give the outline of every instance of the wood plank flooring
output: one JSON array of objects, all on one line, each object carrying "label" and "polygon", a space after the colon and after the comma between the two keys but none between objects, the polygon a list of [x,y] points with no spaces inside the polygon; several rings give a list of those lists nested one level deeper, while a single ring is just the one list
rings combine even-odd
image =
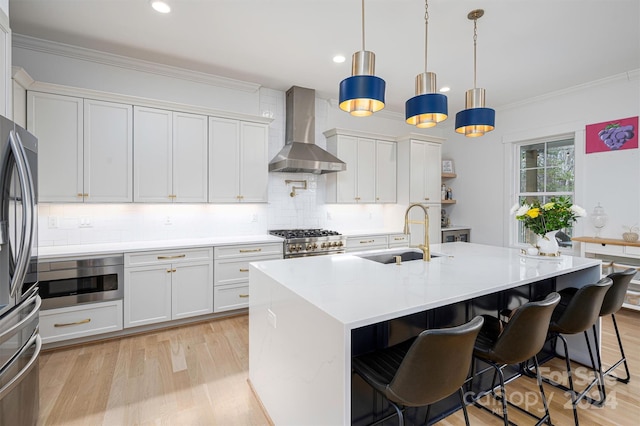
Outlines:
[{"label": "wood plank flooring", "polygon": [[[45,352],[40,359],[40,425],[268,425],[269,421],[248,385],[248,316],[240,315],[141,335]],[[632,375],[631,382],[626,385],[618,383],[609,385],[607,407],[598,408],[585,404],[579,411],[581,425],[636,425],[640,418],[640,312],[622,309],[617,316]],[[554,425],[572,425],[573,420],[568,398],[561,392],[545,384],[545,391],[550,402],[551,413]],[[603,320],[603,357],[606,365],[616,360],[617,344],[609,316]],[[514,397],[538,395],[535,379],[521,378],[508,385],[508,393]],[[469,407],[471,425],[501,424],[501,420],[475,407]],[[437,424],[455,426],[464,424],[462,413],[458,412]],[[535,423],[528,417],[511,409],[511,419],[519,424],[529,425]],[[563,371],[563,361],[546,364],[555,371]]]}]

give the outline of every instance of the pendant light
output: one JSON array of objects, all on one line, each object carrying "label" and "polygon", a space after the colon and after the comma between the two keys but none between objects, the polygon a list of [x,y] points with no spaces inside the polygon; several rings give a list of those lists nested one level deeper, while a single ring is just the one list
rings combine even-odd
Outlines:
[{"label": "pendant light", "polygon": [[485,14],[483,9],[472,10],[468,15],[468,19],[474,21],[474,88],[467,91],[465,101],[465,109],[456,114],[455,131],[469,137],[479,137],[494,129],[495,121],[495,111],[490,108],[485,108],[485,89],[476,87],[476,55],[477,33],[477,20]]},{"label": "pendant light", "polygon": [[428,19],[428,1],[425,0],[425,43],[424,72],[416,76],[415,83],[415,96],[405,102],[405,112],[406,122],[419,128],[429,128],[446,119],[448,115],[447,100],[446,96],[436,92],[436,74],[427,71]]},{"label": "pendant light", "polygon": [[352,76],[341,81],[339,91],[339,108],[352,114],[351,115],[360,117],[367,116],[384,108],[385,84],[384,80],[374,75],[375,71],[375,53],[365,50],[364,4],[364,0],[362,0],[362,50],[354,53],[352,57]]}]

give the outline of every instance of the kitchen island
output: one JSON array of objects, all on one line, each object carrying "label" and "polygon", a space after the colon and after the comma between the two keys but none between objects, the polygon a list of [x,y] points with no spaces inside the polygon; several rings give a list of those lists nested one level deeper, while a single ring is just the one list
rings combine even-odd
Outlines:
[{"label": "kitchen island", "polygon": [[432,245],[432,254],[440,255],[429,262],[420,260],[404,262],[400,265],[379,263],[349,254],[252,263],[250,267],[250,285],[249,334],[250,342],[249,359],[251,384],[276,425],[311,424],[326,425],[351,424],[358,415],[353,396],[350,361],[352,356],[379,347],[389,345],[418,333],[422,328],[458,325],[478,314],[495,313],[506,307],[513,307],[554,290],[570,286],[578,287],[600,279],[600,260],[563,256],[553,259],[524,257],[515,249],[457,242]]}]

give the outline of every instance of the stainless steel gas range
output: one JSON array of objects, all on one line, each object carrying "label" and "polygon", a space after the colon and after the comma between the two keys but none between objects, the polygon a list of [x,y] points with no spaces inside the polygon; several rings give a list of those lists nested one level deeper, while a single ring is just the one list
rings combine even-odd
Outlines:
[{"label": "stainless steel gas range", "polygon": [[335,231],[320,229],[290,229],[288,230],[270,230],[269,234],[280,237],[284,239],[284,258],[291,258],[345,253],[346,237]]}]

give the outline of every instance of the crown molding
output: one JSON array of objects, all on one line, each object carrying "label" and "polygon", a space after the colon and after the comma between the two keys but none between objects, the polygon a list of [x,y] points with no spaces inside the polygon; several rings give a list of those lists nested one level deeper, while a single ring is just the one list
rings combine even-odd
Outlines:
[{"label": "crown molding", "polygon": [[570,87],[538,96],[526,99],[496,108],[496,110],[507,110],[520,107],[572,93],[583,90],[588,88],[600,86],[620,81],[630,81],[640,79],[640,69],[636,69],[600,79]]},{"label": "crown molding", "polygon": [[154,74],[199,83],[252,93],[256,92],[261,88],[260,84],[247,82],[167,65],[160,64],[85,48],[36,38],[15,33],[12,38],[14,48],[18,48],[91,62],[142,72]]}]

